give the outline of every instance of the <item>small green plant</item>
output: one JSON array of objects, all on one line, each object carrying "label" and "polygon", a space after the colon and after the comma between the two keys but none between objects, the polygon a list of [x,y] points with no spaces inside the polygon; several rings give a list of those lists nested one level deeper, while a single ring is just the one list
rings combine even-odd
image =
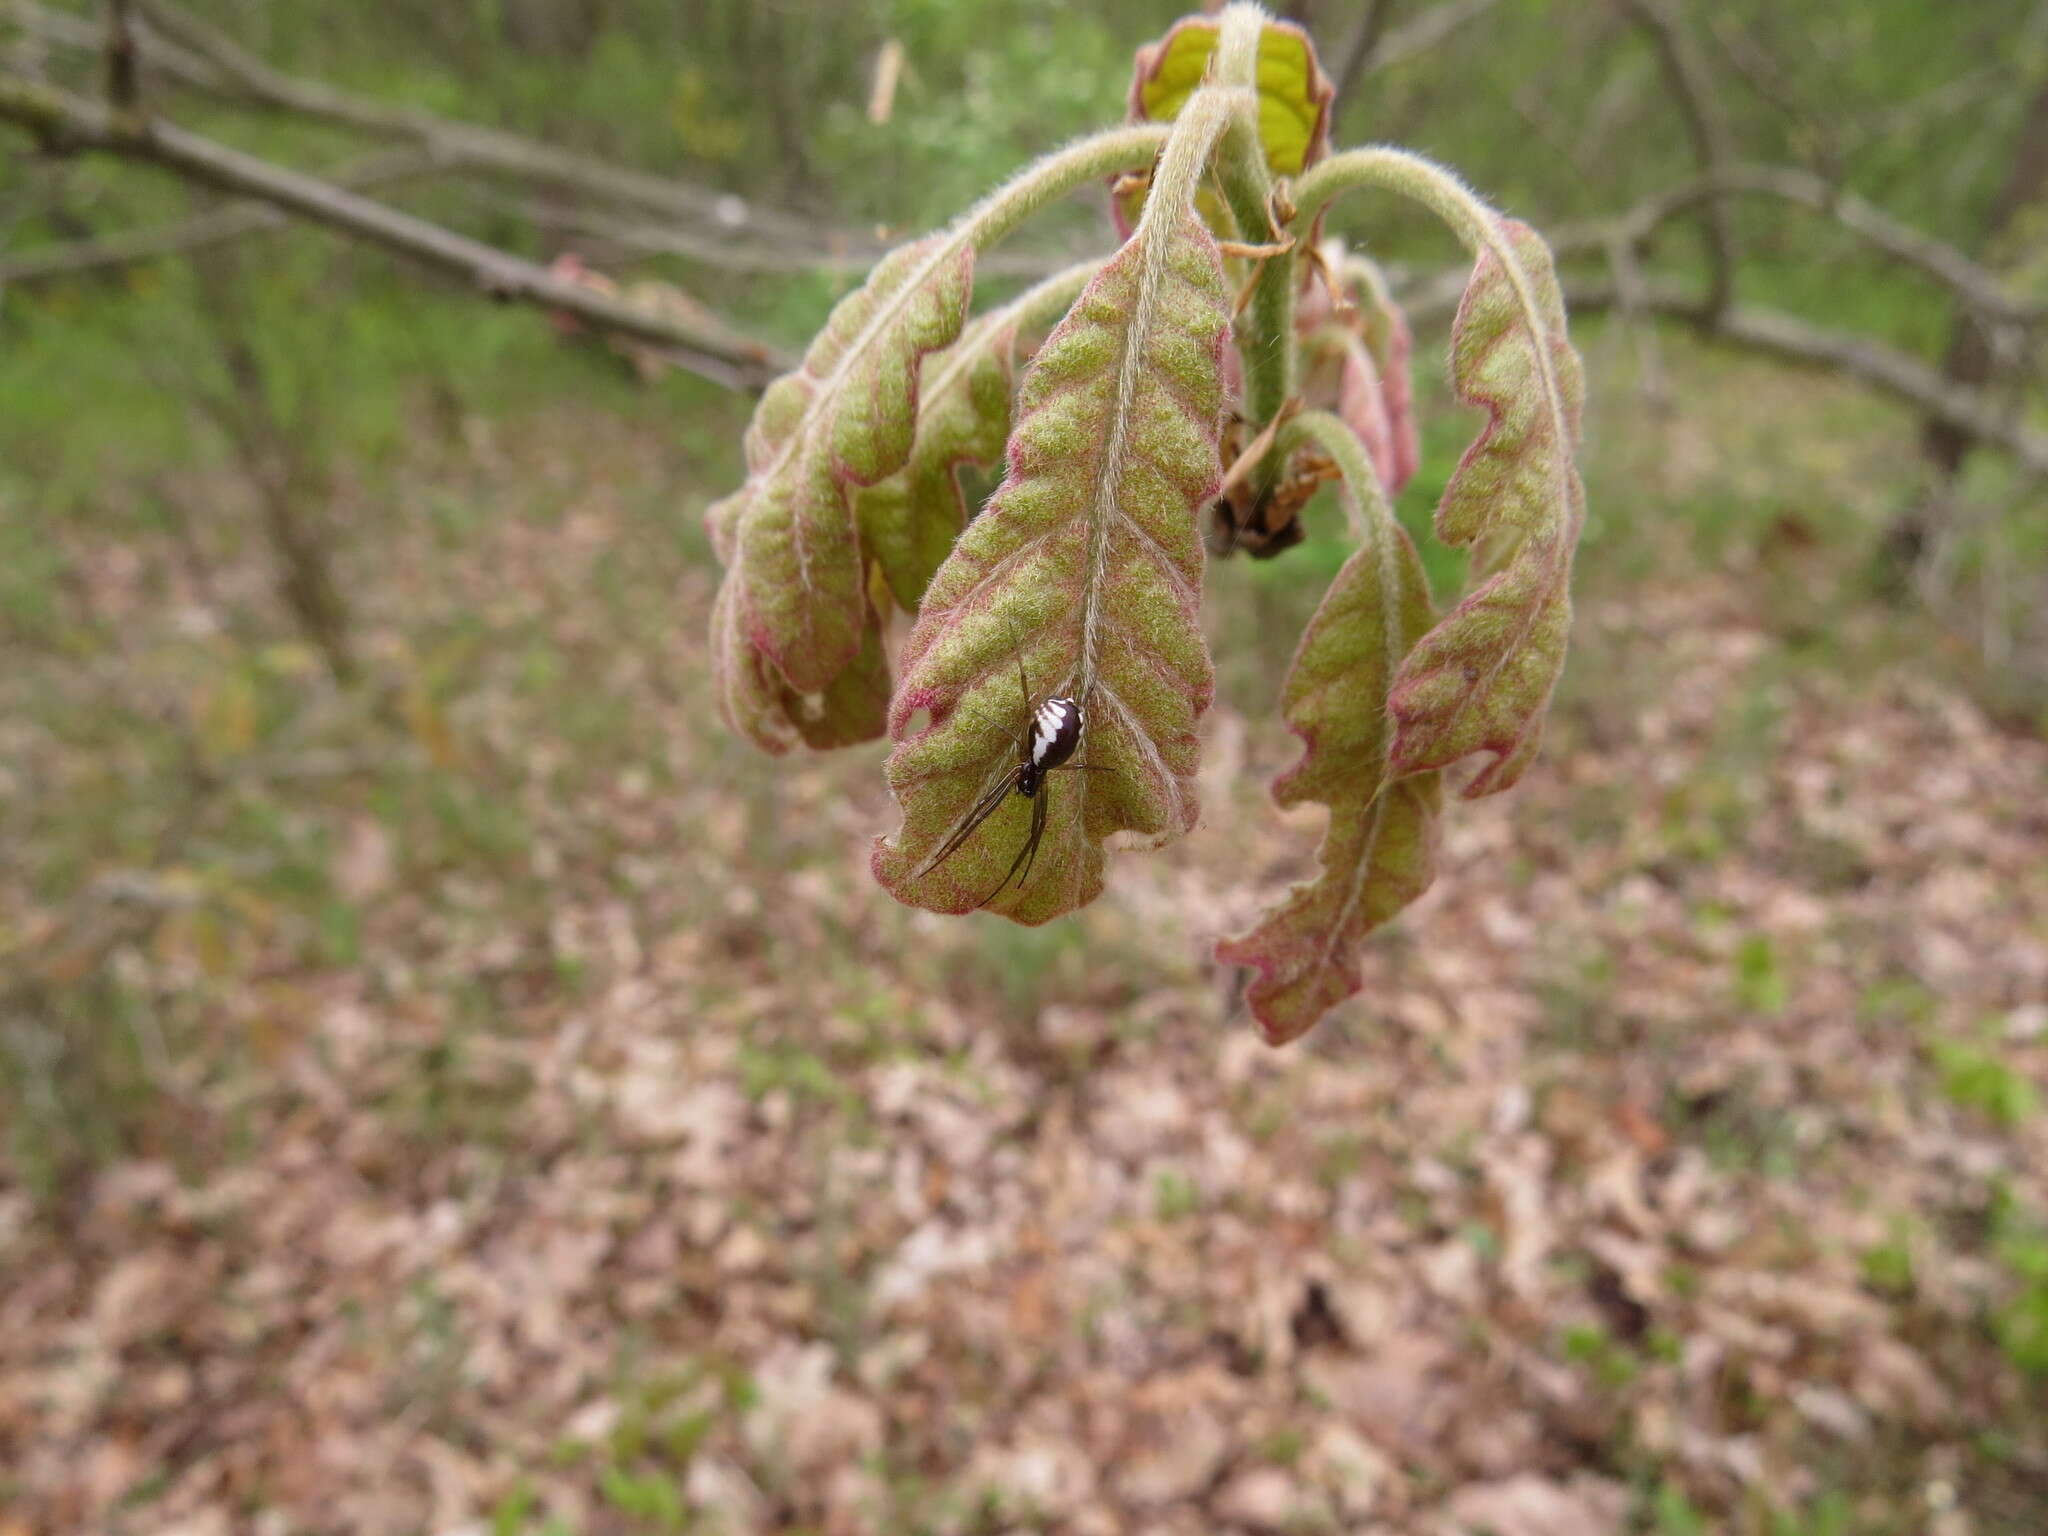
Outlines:
[{"label": "small green plant", "polygon": [[1599,1326],[1581,1323],[1567,1329],[1562,1340],[1563,1353],[1568,1360],[1585,1367],[1599,1386],[1612,1390],[1625,1386],[1639,1374],[1642,1362],[1634,1352]]},{"label": "small green plant", "polygon": [[1768,936],[1757,934],[1745,938],[1738,947],[1735,958],[1737,999],[1744,1008],[1768,1015],[1782,1014],[1789,1000],[1789,987],[1775,947]]},{"label": "small green plant", "polygon": [[1154,1202],[1155,1213],[1161,1221],[1174,1221],[1193,1214],[1200,1209],[1201,1199],[1199,1188],[1186,1175],[1175,1171],[1164,1171],[1155,1179]]},{"label": "small green plant", "polygon": [[2032,1376],[2048,1376],[2048,1225],[2019,1205],[2008,1190],[2001,1187],[1994,1200],[1991,1215],[1993,1250],[2015,1281],[2015,1294],[1992,1318],[1992,1329],[2001,1348],[2018,1367]]},{"label": "small green plant", "polygon": [[1987,1047],[1963,1041],[1937,1039],[1930,1046],[1944,1094],[1957,1105],[1978,1112],[2003,1129],[2010,1130],[2039,1111],[2039,1094],[2033,1084]]},{"label": "small green plant", "polygon": [[1854,1528],[1854,1507],[1848,1494],[1837,1489],[1827,1491],[1816,1497],[1803,1512],[1777,1512],[1772,1515],[1769,1528],[1770,1536],[1848,1536]]},{"label": "small green plant", "polygon": [[602,1472],[599,1480],[600,1490],[607,1502],[622,1513],[650,1523],[653,1529],[671,1531],[683,1530],[686,1513],[680,1491],[673,1476],[655,1471],[632,1473],[613,1465]]},{"label": "small green plant", "polygon": [[[1256,972],[1246,996],[1269,1041],[1290,1041],[1359,988],[1362,942],[1425,889],[1433,875],[1443,769],[1478,753],[1489,760],[1462,788],[1468,799],[1511,787],[1534,759],[1570,627],[1569,573],[1586,510],[1574,458],[1583,388],[1547,246],[1434,162],[1395,148],[1330,151],[1332,89],[1305,33],[1240,3],[1178,24],[1137,58],[1128,125],[1081,140],[1029,167],[945,229],[893,252],[835,309],[797,369],[767,390],[746,437],[747,481],[706,516],[725,574],[711,622],[718,699],[730,726],[766,751],[847,746],[888,732],[901,830],[874,843],[874,875],[902,903],[952,915],[988,908],[1025,925],[1048,922],[1101,894],[1108,839],[1126,833],[1158,846],[1195,828],[1199,722],[1213,695],[1213,664],[1197,618],[1207,550],[1271,558],[1303,540],[1297,514],[1320,482],[1336,481],[1357,543],[1302,637],[1280,708],[1307,748],[1274,795],[1330,808],[1318,875],[1217,956]],[[1436,537],[1471,556],[1468,595],[1442,617],[1390,499],[1418,469],[1405,322],[1377,268],[1321,238],[1332,204],[1351,191],[1394,192],[1445,220],[1476,258],[1451,339],[1452,388],[1488,420],[1443,488]],[[1110,178],[1123,246],[975,316],[976,260],[1052,200]],[[963,491],[960,471],[1001,462],[1007,474],[978,512]],[[885,629],[895,607],[917,615],[892,672]]]},{"label": "small green plant", "polygon": [[1658,1536],[1706,1536],[1709,1528],[1706,1520],[1679,1487],[1669,1482],[1659,1482],[1651,1500],[1651,1529]]},{"label": "small green plant", "polygon": [[1903,1297],[1912,1295],[1915,1283],[1915,1267],[1910,1230],[1902,1223],[1895,1223],[1889,1239],[1866,1249],[1861,1256],[1861,1269],[1864,1282],[1871,1290],[1888,1296]]}]

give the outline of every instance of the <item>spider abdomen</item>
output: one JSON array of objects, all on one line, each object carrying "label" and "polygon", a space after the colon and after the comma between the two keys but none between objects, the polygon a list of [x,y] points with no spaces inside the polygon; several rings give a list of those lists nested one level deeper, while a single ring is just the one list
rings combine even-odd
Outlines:
[{"label": "spider abdomen", "polygon": [[1027,797],[1034,796],[1043,774],[1066,763],[1078,748],[1083,728],[1082,708],[1076,700],[1069,698],[1051,698],[1041,705],[1034,715],[1017,786],[1020,793]]}]

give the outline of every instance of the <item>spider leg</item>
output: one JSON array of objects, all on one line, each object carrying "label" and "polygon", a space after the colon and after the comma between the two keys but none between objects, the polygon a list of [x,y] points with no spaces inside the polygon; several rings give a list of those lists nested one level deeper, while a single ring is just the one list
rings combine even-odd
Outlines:
[{"label": "spider leg", "polygon": [[1044,792],[1034,797],[1030,831],[1025,842],[1019,850],[1003,880],[977,905],[984,907],[997,898],[1018,874],[1021,865],[1024,872],[1024,879],[1028,880],[1029,872],[1045,828],[1048,796]]},{"label": "spider leg", "polygon": [[923,878],[949,859],[1000,806],[1014,788],[1017,778],[1017,769],[1004,775],[978,802],[941,848],[916,871],[915,878]]},{"label": "spider leg", "polygon": [[1044,786],[1041,793],[1035,798],[1030,834],[1025,847],[1026,856],[1023,870],[1018,881],[1020,891],[1028,882],[1046,827],[1049,815],[1050,786]]}]

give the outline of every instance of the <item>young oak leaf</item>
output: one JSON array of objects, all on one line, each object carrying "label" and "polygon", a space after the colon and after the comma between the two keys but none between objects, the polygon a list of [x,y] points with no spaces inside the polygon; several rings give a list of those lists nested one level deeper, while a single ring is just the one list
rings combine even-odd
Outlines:
[{"label": "young oak leaf", "polygon": [[1565,334],[1564,307],[1547,246],[1527,225],[1504,219],[1496,226],[1515,257],[1511,268],[1486,249],[1477,262],[1453,327],[1452,381],[1460,400],[1486,408],[1490,419],[1462,459],[1440,502],[1434,527],[1444,542],[1502,551],[1490,575],[1409,652],[1388,701],[1398,727],[1391,764],[1398,775],[1441,768],[1473,752],[1490,752],[1493,758],[1462,792],[1471,799],[1511,787],[1534,758],[1549,697],[1562,668],[1571,615],[1568,579],[1584,516],[1584,490],[1573,461],[1583,402],[1582,367]]},{"label": "young oak leaf", "polygon": [[714,600],[711,627],[711,671],[717,707],[730,728],[763,750],[777,756],[786,752],[797,737],[786,703],[784,684],[772,665],[755,646],[738,611],[740,583],[729,577],[720,587]]},{"label": "young oak leaf", "polygon": [[[1398,495],[1419,468],[1420,452],[1411,378],[1412,335],[1404,313],[1381,282],[1373,282],[1357,301],[1359,339],[1364,354],[1354,375],[1350,370],[1340,385],[1339,414],[1344,414],[1348,405],[1355,409],[1374,409],[1385,418],[1388,449],[1387,458],[1373,460],[1390,499]],[[1369,390],[1377,406],[1365,406],[1361,392]]]},{"label": "young oak leaf", "polygon": [[[1433,617],[1424,573],[1412,543],[1381,505],[1369,505],[1367,542],[1343,566],[1304,634],[1283,690],[1283,717],[1305,744],[1304,756],[1274,783],[1274,798],[1283,808],[1314,799],[1330,808],[1317,879],[1298,887],[1249,934],[1217,945],[1218,961],[1257,969],[1246,996],[1264,1037],[1275,1046],[1293,1040],[1363,985],[1358,954],[1366,937],[1424,891],[1433,878],[1441,785],[1435,772],[1389,781],[1387,767],[1392,731],[1385,700],[1401,654],[1427,629]],[[1374,472],[1361,462],[1351,473]]]},{"label": "young oak leaf", "polygon": [[1328,405],[1362,443],[1389,499],[1397,497],[1419,467],[1419,441],[1414,414],[1411,375],[1412,337],[1404,315],[1380,281],[1366,279],[1370,268],[1356,261],[1345,265],[1343,311],[1336,309],[1324,284],[1313,285],[1298,303],[1296,314],[1308,387],[1304,393],[1311,407]]},{"label": "young oak leaf", "polygon": [[893,684],[880,615],[870,606],[859,652],[820,693],[804,696],[782,683],[779,706],[805,744],[814,750],[828,751],[876,739],[884,733]]},{"label": "young oak leaf", "polygon": [[[935,575],[903,655],[903,680],[891,710],[890,784],[905,816],[898,835],[874,843],[874,874],[900,902],[958,914],[986,905],[1021,923],[1037,924],[1092,901],[1102,890],[1105,838],[1127,829],[1164,841],[1195,824],[1196,723],[1213,695],[1213,671],[1196,618],[1203,560],[1195,519],[1220,486],[1219,437],[1225,400],[1220,363],[1229,304],[1215,240],[1191,212],[1168,222],[1161,213],[1102,268],[1034,358],[1021,386],[1004,482]],[[1054,695],[1077,699],[1085,721],[1074,771],[1047,775],[1048,826],[1030,879],[1004,883],[1027,835],[1031,805],[1015,793],[936,869],[927,866],[984,797],[1014,771],[1033,708]]]},{"label": "young oak leaf", "polygon": [[[1256,57],[1257,131],[1270,172],[1276,177],[1295,178],[1328,153],[1335,86],[1323,71],[1309,35],[1294,23],[1268,20],[1261,28]],[[1222,25],[1214,16],[1189,16],[1177,21],[1160,40],[1137,49],[1126,120],[1168,122],[1176,119],[1205,81],[1222,36]],[[1128,234],[1140,217],[1146,194],[1142,188],[1131,188],[1115,200],[1112,211],[1120,234]],[[1207,221],[1217,230],[1230,227],[1220,199],[1205,190],[1200,200]]]},{"label": "young oak leaf", "polygon": [[867,629],[865,575],[852,502],[853,492],[896,473],[910,456],[916,423],[921,359],[956,340],[965,321],[972,285],[973,250],[966,242],[937,234],[885,256],[862,288],[839,303],[798,367],[766,391],[746,436],[747,482],[709,511],[706,523],[740,593],[728,616],[741,622],[754,645],[799,695],[820,694],[861,651]]},{"label": "young oak leaf", "polygon": [[991,324],[974,326],[952,349],[925,359],[921,409],[909,461],[900,472],[860,492],[856,504],[860,540],[877,563],[896,602],[907,612],[916,612],[929,582],[971,516],[959,479],[962,466],[998,463],[1009,432],[1016,334],[1014,318],[998,312]]},{"label": "young oak leaf", "polygon": [[[873,739],[883,733],[892,685],[881,620],[871,601],[864,600],[865,620],[860,649],[819,694],[799,695],[755,644],[740,614],[743,584],[731,566],[714,599],[711,634],[713,692],[722,716],[733,730],[772,755],[783,755],[798,738],[815,750],[828,750]],[[720,504],[708,519],[715,550],[730,560],[736,560],[730,505]]]}]

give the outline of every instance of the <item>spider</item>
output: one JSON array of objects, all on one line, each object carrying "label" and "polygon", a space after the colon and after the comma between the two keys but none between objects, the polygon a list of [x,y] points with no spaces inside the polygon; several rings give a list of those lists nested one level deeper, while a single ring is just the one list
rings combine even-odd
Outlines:
[{"label": "spider", "polygon": [[[981,797],[941,848],[917,872],[917,879],[929,874],[949,859],[1004,802],[1012,791],[1033,802],[1029,832],[1002,881],[976,905],[985,908],[1016,879],[1020,890],[1027,883],[1048,820],[1049,796],[1042,793],[1046,775],[1055,771],[1109,771],[1105,766],[1069,762],[1081,743],[1085,714],[1078,698],[1060,696],[1048,698],[1032,712],[1029,736],[1021,739],[1006,730],[1019,747],[1019,762]],[[1021,696],[1027,704],[1032,697],[1020,647],[1017,651]]]}]

